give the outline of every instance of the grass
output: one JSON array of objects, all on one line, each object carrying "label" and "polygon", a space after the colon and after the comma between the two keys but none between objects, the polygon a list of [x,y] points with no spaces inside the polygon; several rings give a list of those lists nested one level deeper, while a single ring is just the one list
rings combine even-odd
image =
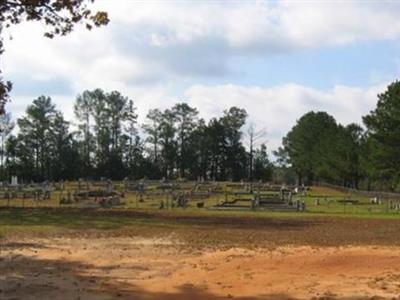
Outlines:
[{"label": "grass", "polygon": [[279,245],[307,245],[324,246],[357,245],[400,245],[400,222],[385,215],[383,219],[361,215],[354,218],[347,215],[310,213],[283,213],[239,211],[232,212],[212,211],[195,211],[191,210],[179,211],[132,210],[64,209],[39,209],[0,209],[0,237],[11,239],[20,239],[40,237],[69,237],[73,238],[122,237],[140,236],[145,237],[168,237],[172,235],[191,247],[267,247]]},{"label": "grass", "polygon": [[[53,192],[51,200],[39,201],[16,199],[10,201],[10,205],[20,209],[6,208],[8,200],[0,199],[0,234],[4,235],[13,232],[65,232],[71,230],[130,230],[140,228],[183,228],[196,226],[196,222],[202,225],[202,219],[212,218],[217,225],[227,219],[235,221],[243,218],[264,219],[285,219],[344,218],[377,220],[381,219],[396,220],[400,218],[399,212],[392,210],[388,210],[386,204],[378,205],[371,205],[368,198],[364,196],[348,194],[328,188],[320,187],[313,187],[306,197],[299,198],[306,203],[306,212],[282,212],[239,210],[215,210],[211,209],[217,202],[225,198],[225,193],[215,194],[209,198],[204,200],[206,209],[197,209],[194,203],[185,209],[179,208],[158,210],[159,202],[165,200],[166,196],[153,196],[145,198],[145,203],[139,203],[136,193],[127,193],[124,199],[125,205],[121,208],[105,210],[101,209],[80,209],[72,205],[68,207],[62,207],[58,204],[60,197],[60,192]],[[358,200],[359,204],[341,204],[336,201],[344,199]],[[224,188],[230,192],[238,191],[229,187]],[[315,198],[320,198],[320,205],[315,204]],[[189,189],[191,185],[187,184],[185,188]]]},{"label": "grass", "polygon": [[141,226],[145,224],[153,226],[161,225],[155,220],[150,221],[145,218],[133,218],[125,216],[110,216],[100,213],[89,212],[88,210],[62,209],[7,209],[0,211],[0,233],[4,233],[11,230],[26,232],[32,231],[54,232],[58,231],[79,230],[111,230],[120,229],[126,227],[134,227]]},{"label": "grass", "polygon": [[[318,194],[314,193],[314,195],[300,198],[299,199],[306,202],[306,209],[308,213],[351,215],[373,215],[380,217],[387,215],[393,216],[400,215],[399,211],[388,210],[387,204],[375,205],[369,204],[368,198],[356,196],[338,195],[320,198],[320,205],[316,205],[315,201]],[[151,198],[145,198],[145,202],[141,203],[136,200],[136,195],[132,194],[128,194],[124,200],[124,208],[135,209],[154,210],[158,210],[161,201],[165,201],[165,197],[159,196],[151,196]],[[60,207],[57,193],[54,193],[51,200],[46,200],[34,201],[31,199],[24,200],[20,199],[14,199],[9,201],[10,207],[29,208],[42,207],[40,208]],[[206,209],[204,210],[207,214],[211,212],[214,205],[224,198],[224,195],[216,195],[204,200]],[[342,204],[336,201],[346,199],[358,200],[360,204]],[[196,207],[194,202],[184,211],[200,211]],[[0,198],[0,208],[8,207],[8,201]],[[241,212],[230,210],[229,214],[241,214]],[[78,204],[76,205],[67,205],[62,207],[78,207],[82,205]],[[173,211],[180,212],[181,208],[174,208]],[[271,212],[265,211],[259,212],[267,215]],[[245,209],[243,213],[254,213]],[[297,213],[289,213],[292,215]],[[247,196],[250,198],[250,194]]]},{"label": "grass", "polygon": [[350,214],[339,212],[286,212],[252,211],[238,210],[230,211],[187,209],[179,209],[159,211],[148,209],[111,209],[107,210],[99,209],[52,208],[30,208],[20,209],[0,209],[0,234],[11,230],[18,231],[40,231],[49,232],[73,230],[106,230],[127,229],[141,227],[168,227],[172,228],[179,227],[191,226],[195,225],[195,221],[187,222],[187,220],[197,220],[201,224],[201,219],[209,217],[214,220],[221,221],[228,219],[232,220],[245,218],[260,219],[302,219],[325,218],[355,218],[376,220],[383,219],[395,220],[399,219],[399,215],[391,213],[367,213],[359,212]]}]

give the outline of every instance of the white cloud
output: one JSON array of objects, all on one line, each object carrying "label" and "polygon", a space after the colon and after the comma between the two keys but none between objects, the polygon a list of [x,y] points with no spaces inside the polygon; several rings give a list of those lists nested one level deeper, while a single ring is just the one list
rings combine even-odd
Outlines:
[{"label": "white cloud", "polygon": [[244,2],[222,1],[208,1],[196,4],[179,1],[152,1],[148,3],[139,3],[131,1],[120,2],[119,6],[103,0],[98,6],[109,11],[111,17],[115,22],[133,27],[133,31],[141,32],[151,40],[156,37],[156,46],[162,46],[166,44],[186,44],[205,37],[214,36],[224,40],[233,48],[245,48],[262,43],[268,48],[269,43],[280,43],[294,47],[317,47],[347,43],[360,39],[381,39],[398,37],[400,32],[400,23],[397,17],[397,12],[400,7],[400,3],[390,2],[381,3],[376,2],[344,1],[340,2],[296,1],[248,1]]},{"label": "white cloud", "polygon": [[265,88],[254,86],[249,87],[229,84],[230,85],[208,86],[198,85],[190,87],[185,93],[189,104],[199,108],[203,117],[207,119],[220,116],[223,110],[232,106],[245,108],[249,115],[248,121],[253,123],[259,128],[266,128],[269,149],[276,149],[281,143],[281,138],[295,125],[296,121],[305,113],[312,110],[317,111],[326,111],[335,117],[338,122],[345,125],[354,122],[361,124],[363,116],[375,107],[377,99],[376,95],[384,90],[384,84],[364,89],[346,86],[336,86],[327,92],[295,84],[287,84],[270,88]]},{"label": "white cloud", "polygon": [[[299,1],[205,1],[201,2],[167,1],[119,1],[99,0],[95,5],[109,11],[111,22],[107,27],[87,31],[79,27],[69,36],[49,40],[42,37],[44,29],[40,24],[26,23],[12,28],[13,41],[5,40],[6,53],[0,58],[5,77],[14,78],[15,90],[18,90],[19,80],[28,80],[44,82],[58,82],[61,86],[69,85],[71,90],[62,95],[56,92],[50,95],[72,119],[72,101],[76,95],[86,89],[102,88],[106,90],[118,90],[136,101],[142,121],[148,109],[157,107],[166,108],[177,102],[176,96],[183,92],[190,104],[198,108],[204,117],[219,116],[225,108],[234,105],[246,108],[252,120],[260,127],[268,127],[271,148],[277,147],[283,134],[293,126],[297,118],[309,110],[326,110],[343,123],[357,121],[375,105],[377,92],[384,88],[379,85],[365,89],[346,86],[336,86],[327,91],[289,83],[269,88],[228,84],[224,85],[192,85],[199,77],[217,79],[238,71],[233,58],[238,57],[267,59],[273,55],[313,50],[323,47],[336,47],[364,40],[398,39],[400,35],[399,2]],[[16,117],[38,94],[32,90],[32,95],[15,95],[10,107]],[[374,83],[386,82],[385,74],[377,74]]]},{"label": "white cloud", "polygon": [[32,23],[21,24],[12,29],[13,41],[6,41],[6,52],[3,58],[3,64],[6,75],[22,72],[32,74],[33,78],[46,79],[56,76],[68,78],[72,82],[114,82],[132,79],[133,83],[141,84],[168,79],[179,80],[200,76],[207,77],[220,77],[234,72],[236,66],[232,65],[232,57],[263,57],[325,47],[345,45],[361,40],[397,39],[400,35],[400,20],[396,14],[400,9],[400,2],[318,2],[310,1],[306,2],[286,1],[275,2],[265,1],[207,1],[203,2],[161,1],[138,2],[129,0],[109,1],[104,0],[96,2],[96,6],[109,12],[111,21],[107,27],[88,32],[79,26],[70,36],[50,40],[43,38],[43,25]]}]

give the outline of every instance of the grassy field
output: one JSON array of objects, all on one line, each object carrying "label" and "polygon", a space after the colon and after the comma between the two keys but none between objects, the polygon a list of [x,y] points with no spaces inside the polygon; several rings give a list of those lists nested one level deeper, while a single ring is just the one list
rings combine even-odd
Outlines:
[{"label": "grassy field", "polygon": [[260,247],[286,244],[329,245],[377,244],[392,245],[400,245],[400,222],[393,216],[381,215],[356,215],[357,217],[311,213],[286,213],[206,211],[178,211],[130,210],[120,209],[116,210],[40,208],[27,208],[23,209],[0,209],[0,237],[21,237],[44,236],[99,237],[122,236],[158,236],[163,237],[175,234],[188,243],[197,247],[216,246],[239,246]]}]

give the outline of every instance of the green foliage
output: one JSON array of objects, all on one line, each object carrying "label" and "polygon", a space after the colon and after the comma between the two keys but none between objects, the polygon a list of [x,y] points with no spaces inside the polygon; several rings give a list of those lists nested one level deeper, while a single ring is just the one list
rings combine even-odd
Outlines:
[{"label": "green foliage", "polygon": [[368,134],[370,139],[369,146],[372,151],[371,160],[376,170],[377,176],[383,180],[388,182],[389,186],[393,188],[399,183],[400,175],[400,158],[399,154],[400,144],[400,81],[395,81],[387,87],[386,91],[378,95],[378,101],[376,109],[362,119],[368,130]]},{"label": "green foliage", "polygon": [[173,107],[171,111],[173,115],[177,133],[178,159],[178,163],[179,175],[181,178],[185,178],[187,166],[193,161],[193,153],[191,147],[192,142],[193,134],[197,126],[197,117],[198,113],[197,109],[191,107],[185,103],[178,103]]},{"label": "green foliage", "polygon": [[5,27],[27,21],[41,21],[49,27],[49,31],[45,32],[46,37],[52,38],[56,35],[66,35],[72,31],[76,23],[84,23],[85,27],[90,30],[94,26],[106,25],[109,21],[108,16],[106,12],[98,12],[94,13],[88,8],[88,4],[94,0],[89,1],[85,0],[35,0],[26,1],[22,0],[6,0],[1,2],[0,9],[0,21]]},{"label": "green foliage", "polygon": [[255,151],[254,158],[254,179],[258,180],[269,181],[272,179],[273,173],[273,165],[269,160],[267,150],[267,148],[265,144],[261,144],[260,148]]},{"label": "green foliage", "polygon": [[74,178],[75,174],[79,174],[80,168],[80,164],[77,164],[81,161],[72,135],[69,131],[69,122],[65,121],[63,116],[60,112],[56,112],[50,128],[49,135],[50,143],[48,151],[51,164],[48,178],[59,180],[66,178]]},{"label": "green foliage", "polygon": [[49,97],[41,96],[28,107],[25,114],[17,121],[19,129],[18,136],[9,135],[11,130],[4,131],[2,153],[3,170],[10,176],[15,175],[29,181],[72,179],[83,177],[121,179],[127,176],[138,178],[146,177],[151,179],[172,178],[230,180],[237,181],[242,179],[283,181],[294,184],[294,173],[299,183],[327,182],[357,188],[398,190],[400,179],[400,160],[397,152],[400,147],[400,83],[396,81],[388,87],[386,91],[378,96],[379,100],[376,109],[363,118],[368,131],[353,123],[345,126],[338,124],[334,118],[325,112],[309,112],[302,116],[283,139],[283,146],[274,151],[276,158],[275,166],[269,161],[266,145],[262,144],[256,150],[254,144],[257,134],[254,130],[249,131],[250,144],[248,149],[244,146],[242,129],[247,119],[246,110],[236,107],[229,108],[218,118],[213,118],[207,123],[198,117],[198,110],[185,103],[179,103],[165,110],[153,109],[148,112],[145,123],[140,126],[143,130],[143,135],[138,129],[136,108],[133,101],[116,91],[106,92],[100,89],[85,91],[77,97],[74,108],[77,124],[77,132],[70,132],[68,124]]},{"label": "green foliage", "polygon": [[363,132],[361,127],[355,124],[351,124],[346,127],[337,124],[334,118],[325,112],[309,112],[301,117],[296,124],[283,140],[284,147],[275,152],[281,165],[285,165],[289,163],[298,176],[298,182],[303,183],[310,184],[315,181],[325,181],[357,187],[360,174],[360,164],[359,160],[361,139]]},{"label": "green foliage", "polygon": [[[137,116],[134,102],[116,91],[107,93],[99,88],[92,91],[85,91],[77,97],[74,107],[77,129],[74,133],[69,131],[69,124],[57,110],[49,97],[39,97],[28,108],[25,115],[18,120],[19,132],[18,137],[10,136],[5,143],[6,167],[9,176],[18,175],[21,179],[38,181],[49,180],[107,177],[111,179],[121,179],[125,177],[160,179],[165,178],[179,178],[196,179],[201,177],[207,179],[225,180],[229,179],[238,180],[246,178],[248,173],[248,153],[243,145],[241,128],[245,123],[247,116],[245,110],[235,107],[225,111],[219,119],[212,119],[207,125],[202,119],[198,119],[198,111],[185,103],[179,103],[163,111],[155,109],[149,111],[145,122],[142,126],[145,136],[140,135],[137,126]],[[266,146],[255,151],[255,169],[257,179],[268,180],[271,176],[271,165],[267,157]]]},{"label": "green foliage", "polygon": [[337,125],[333,117],[324,112],[309,112],[301,117],[296,124],[283,140],[284,149],[288,154],[290,163],[298,175],[300,184],[304,181],[307,183],[313,182],[314,178],[325,174],[329,166],[328,163],[329,153],[331,149],[330,141],[334,140],[334,136]]},{"label": "green foliage", "polygon": [[286,168],[290,167],[296,172],[299,182],[311,183],[317,181],[325,181],[336,184],[358,188],[361,184],[364,189],[384,189],[394,190],[398,189],[400,182],[400,161],[398,153],[400,146],[400,81],[395,81],[387,87],[386,91],[378,95],[377,107],[362,119],[367,130],[354,123],[344,126],[337,124],[333,117],[324,112],[310,112],[302,116],[294,127],[283,139],[283,146],[274,152],[278,166]]},{"label": "green foliage", "polygon": [[245,124],[247,116],[248,116],[246,111],[237,107],[232,107],[228,110],[225,110],[223,116],[220,121],[224,128],[223,132],[225,139],[224,151],[225,159],[225,164],[224,169],[225,169],[227,178],[236,181],[246,177],[246,164],[247,158],[245,149],[241,141],[242,136],[241,127]]},{"label": "green foliage", "polygon": [[22,177],[32,180],[41,181],[47,179],[52,179],[75,178],[73,173],[77,171],[76,164],[79,163],[77,153],[74,147],[71,133],[69,133],[69,123],[65,121],[61,113],[55,109],[55,106],[49,97],[41,96],[33,101],[32,105],[28,106],[25,116],[21,117],[17,122],[20,130],[17,138],[11,137],[8,140],[6,145],[7,157],[6,164],[10,171],[17,173]]},{"label": "green foliage", "polygon": [[[97,173],[112,178],[122,178],[126,175],[134,175],[126,170],[128,168],[132,169],[140,158],[137,154],[137,150],[141,147],[140,139],[137,135],[137,131],[136,127],[137,119],[136,109],[132,100],[115,91],[107,93],[100,89],[90,91],[86,91],[77,97],[75,105],[75,115],[80,122],[79,127],[78,141],[80,145],[80,153],[83,161],[81,174],[86,177],[98,177]],[[89,125],[93,122],[93,126]]]}]

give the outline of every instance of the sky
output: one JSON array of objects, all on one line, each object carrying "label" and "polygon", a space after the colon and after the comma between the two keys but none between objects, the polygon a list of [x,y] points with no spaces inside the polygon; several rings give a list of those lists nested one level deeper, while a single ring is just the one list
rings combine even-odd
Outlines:
[{"label": "sky", "polygon": [[168,108],[179,102],[186,102],[199,110],[200,116],[206,119],[221,116],[224,110],[234,105],[246,109],[249,116],[247,125],[266,132],[264,140],[271,151],[280,146],[282,138],[307,111],[326,111],[344,125],[354,122],[361,123],[362,117],[375,107],[378,94],[384,91],[387,85],[399,77],[400,67],[400,17],[400,1],[232,1],[167,1],[97,0],[93,8],[107,11],[111,20],[108,26],[88,31],[79,26],[68,36],[49,39],[43,37],[45,26],[39,23],[23,23],[3,32],[6,52],[2,55],[0,63],[6,79],[13,81],[12,102],[6,106],[15,118],[21,116],[31,101],[41,95],[50,96],[68,120],[74,122],[73,105],[76,96],[86,90],[101,88],[106,91],[117,90],[134,100],[139,116],[139,123],[143,123],[148,110],[152,108]]}]

